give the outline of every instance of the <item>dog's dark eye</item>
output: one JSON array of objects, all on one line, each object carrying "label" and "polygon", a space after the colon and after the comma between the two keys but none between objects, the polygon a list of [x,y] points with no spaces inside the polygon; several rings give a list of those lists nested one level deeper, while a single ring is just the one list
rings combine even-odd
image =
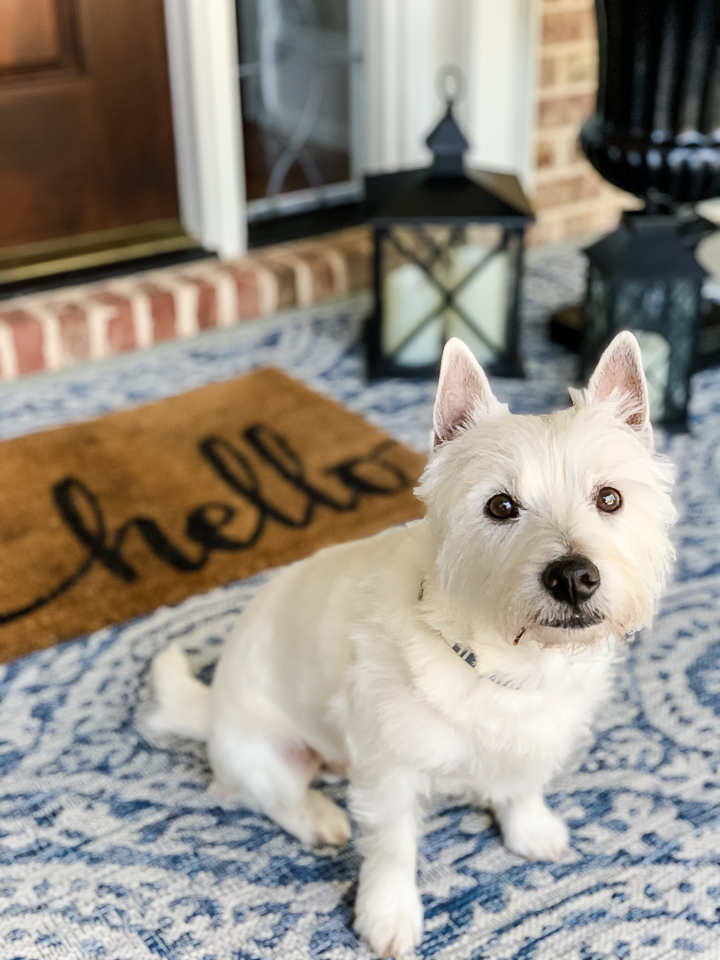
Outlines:
[{"label": "dog's dark eye", "polygon": [[519,505],[511,496],[505,493],[501,493],[493,496],[487,503],[485,509],[485,514],[493,519],[503,521],[517,518],[519,515]]},{"label": "dog's dark eye", "polygon": [[609,487],[602,487],[598,493],[595,501],[597,509],[603,512],[609,513],[616,512],[622,505],[622,498],[620,494],[616,489]]}]

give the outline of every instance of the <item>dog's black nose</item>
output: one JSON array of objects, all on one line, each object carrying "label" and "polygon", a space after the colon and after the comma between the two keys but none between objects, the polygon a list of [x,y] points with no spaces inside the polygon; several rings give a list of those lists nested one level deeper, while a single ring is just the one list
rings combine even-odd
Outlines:
[{"label": "dog's black nose", "polygon": [[579,606],[587,601],[597,589],[600,583],[600,574],[596,566],[587,558],[577,555],[568,555],[557,559],[548,565],[542,575],[542,583],[549,593],[558,601],[575,606]]}]

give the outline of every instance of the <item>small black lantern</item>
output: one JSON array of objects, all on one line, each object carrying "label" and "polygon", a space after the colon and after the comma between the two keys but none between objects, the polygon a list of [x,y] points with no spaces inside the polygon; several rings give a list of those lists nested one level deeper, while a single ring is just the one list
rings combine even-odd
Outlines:
[{"label": "small black lantern", "polygon": [[675,430],[685,429],[701,307],[701,291],[706,272],[693,255],[693,243],[675,216],[640,213],[625,213],[617,230],[585,250],[589,263],[582,348],[583,374],[588,376],[602,348],[620,330],[629,329],[636,335],[640,344],[650,400],[651,419]]},{"label": "small black lantern", "polygon": [[366,326],[367,371],[370,378],[385,376],[431,376],[436,374],[444,342],[454,335],[463,340],[490,371],[501,376],[521,376],[518,319],[525,227],[534,217],[518,180],[514,175],[466,170],[463,159],[468,144],[453,115],[453,98],[448,95],[446,113],[426,141],[434,157],[431,167],[366,177],[366,195],[375,236],[374,308]]}]

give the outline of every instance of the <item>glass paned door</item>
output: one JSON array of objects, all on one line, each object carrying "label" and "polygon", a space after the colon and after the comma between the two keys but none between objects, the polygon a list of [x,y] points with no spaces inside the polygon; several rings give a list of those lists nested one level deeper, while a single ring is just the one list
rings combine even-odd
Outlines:
[{"label": "glass paned door", "polygon": [[360,100],[362,59],[360,9],[361,0],[237,0],[241,95],[248,219],[255,220],[350,200],[360,195],[361,157]]}]

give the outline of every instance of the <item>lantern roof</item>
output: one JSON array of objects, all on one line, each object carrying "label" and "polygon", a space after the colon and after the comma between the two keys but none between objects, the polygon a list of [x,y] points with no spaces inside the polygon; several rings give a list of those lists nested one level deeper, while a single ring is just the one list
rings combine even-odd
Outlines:
[{"label": "lantern roof", "polygon": [[584,250],[590,262],[609,280],[640,280],[688,278],[699,282],[709,274],[693,255],[693,237],[683,237],[678,220],[673,215],[654,215],[641,212],[626,212],[623,216],[619,228]]},{"label": "lantern roof", "polygon": [[415,225],[430,224],[460,225],[474,223],[497,223],[509,227],[523,227],[534,219],[531,207],[515,175],[466,169],[462,176],[442,177],[432,176],[430,167],[365,177],[366,195],[372,225],[379,227],[401,224]]},{"label": "lantern roof", "polygon": [[515,175],[467,169],[464,164],[464,155],[468,148],[468,142],[453,116],[452,101],[448,100],[445,114],[425,141],[434,155],[431,167],[403,170],[395,173],[365,176],[366,198],[372,226],[382,227],[398,224],[418,225],[425,224],[465,225],[471,223],[498,223],[507,227],[521,228],[534,219],[531,207]]}]

